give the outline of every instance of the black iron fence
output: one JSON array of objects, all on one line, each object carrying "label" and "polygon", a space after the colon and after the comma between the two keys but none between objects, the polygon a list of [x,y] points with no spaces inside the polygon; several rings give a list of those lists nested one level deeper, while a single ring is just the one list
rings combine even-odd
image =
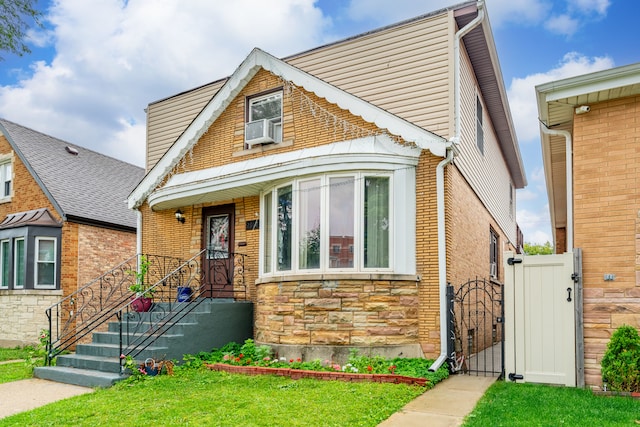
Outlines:
[{"label": "black iron fence", "polygon": [[[60,353],[72,348],[83,339],[89,340],[92,332],[106,328],[107,322],[116,321],[120,322],[121,340],[121,354],[134,354],[137,346],[148,347],[148,336],[161,334],[196,307],[202,298],[231,298],[235,300],[246,300],[248,295],[244,277],[245,254],[217,253],[204,250],[188,260],[148,254],[133,256],[119,265],[47,309],[50,339],[47,350],[47,364]],[[152,300],[145,312],[141,312],[141,297],[128,288],[137,283],[142,284],[147,295],[152,294]],[[147,271],[142,277],[139,273],[142,262],[147,262]]]}]

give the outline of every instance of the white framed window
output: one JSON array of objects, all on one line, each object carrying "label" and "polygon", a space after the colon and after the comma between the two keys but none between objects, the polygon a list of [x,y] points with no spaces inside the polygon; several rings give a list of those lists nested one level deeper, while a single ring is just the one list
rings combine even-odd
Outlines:
[{"label": "white framed window", "polygon": [[6,239],[0,241],[0,289],[8,289],[11,279],[10,273],[11,269],[11,244],[10,240]]},{"label": "white framed window", "polygon": [[35,251],[36,255],[34,273],[34,288],[56,289],[56,238],[40,237],[35,237]]},{"label": "white framed window", "polygon": [[[280,185],[262,194],[261,209],[263,217],[261,262],[263,274],[287,272],[297,273],[378,271],[389,272],[393,269],[394,241],[393,213],[394,207],[392,197],[393,173],[354,172],[334,175],[329,174],[295,179]],[[354,250],[334,252],[336,247],[348,247]]]},{"label": "white framed window", "polygon": [[25,287],[25,282],[26,278],[25,273],[26,262],[25,249],[25,238],[18,238],[14,240],[14,289],[21,289]]},{"label": "white framed window", "polygon": [[283,95],[281,90],[266,94],[247,98],[247,110],[246,117],[247,123],[245,129],[245,139],[250,149],[255,144],[273,142],[277,143],[282,142],[282,103]]},{"label": "white framed window", "polygon": [[0,163],[0,199],[7,199],[11,197],[12,191],[12,165],[11,161]]}]

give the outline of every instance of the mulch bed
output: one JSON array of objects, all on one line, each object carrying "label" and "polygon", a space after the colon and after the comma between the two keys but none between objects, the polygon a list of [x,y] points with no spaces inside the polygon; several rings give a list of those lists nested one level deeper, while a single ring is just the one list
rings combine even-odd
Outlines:
[{"label": "mulch bed", "polygon": [[429,381],[425,378],[418,378],[392,374],[367,374],[324,371],[315,371],[285,368],[275,368],[252,366],[243,366],[231,365],[219,363],[205,365],[211,370],[250,375],[272,375],[285,376],[295,380],[303,378],[310,378],[320,380],[337,380],[351,382],[359,382],[366,381],[426,386]]}]

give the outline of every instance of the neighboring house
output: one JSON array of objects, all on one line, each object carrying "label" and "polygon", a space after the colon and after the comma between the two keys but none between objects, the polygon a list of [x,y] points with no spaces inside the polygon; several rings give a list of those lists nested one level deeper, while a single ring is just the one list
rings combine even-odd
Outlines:
[{"label": "neighboring house", "polygon": [[630,65],[547,83],[536,87],[542,144],[543,157],[554,243],[557,253],[571,252],[576,248],[582,249],[582,262],[585,383],[592,386],[601,386],[600,363],[610,337],[615,329],[624,324],[640,327],[640,202],[638,195],[640,176],[640,63]]},{"label": "neighboring house", "polygon": [[515,190],[527,185],[489,23],[481,2],[468,2],[295,55],[281,60],[255,48],[231,76],[148,105],[147,174],[129,198],[129,206],[142,214],[141,252],[188,259],[209,247],[216,258],[233,252],[248,255],[242,272],[255,308],[254,336],[258,343],[270,345],[283,354],[331,358],[357,346],[388,355],[425,356],[444,360],[446,332],[445,289],[448,282],[456,285],[476,277],[502,279],[502,251],[521,247],[515,216]]},{"label": "neighboring house", "polygon": [[36,343],[41,329],[49,329],[45,309],[99,275],[108,268],[136,254],[136,214],[127,209],[126,199],[132,188],[141,180],[145,172],[142,168],[114,159],[27,128],[0,118],[0,344],[5,345]]}]

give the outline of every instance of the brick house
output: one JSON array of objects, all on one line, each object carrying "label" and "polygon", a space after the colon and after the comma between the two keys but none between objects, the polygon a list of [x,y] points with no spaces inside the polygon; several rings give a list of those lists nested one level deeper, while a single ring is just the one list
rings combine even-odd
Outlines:
[{"label": "brick house", "polygon": [[100,274],[107,268],[135,254],[136,244],[136,214],[127,209],[126,199],[130,191],[143,177],[143,169],[66,142],[0,118],[0,175],[2,183],[0,191],[0,316],[0,344],[11,346],[36,342],[40,330],[49,328],[45,309]]},{"label": "brick house", "polygon": [[241,253],[247,256],[243,271],[255,309],[254,337],[258,343],[271,345],[282,354],[311,357],[331,357],[355,346],[387,355],[424,356],[444,361],[446,330],[444,303],[446,282],[461,283],[474,276],[502,279],[502,251],[521,246],[515,218],[515,189],[525,187],[526,180],[488,19],[481,3],[468,2],[279,60],[255,48],[231,76],[148,105],[147,174],[129,197],[129,206],[142,214],[141,251],[188,259],[208,249],[224,254]]},{"label": "brick house", "polygon": [[541,139],[554,243],[557,253],[572,252],[574,247],[582,250],[583,287],[584,357],[585,383],[592,386],[601,386],[600,363],[610,337],[615,329],[624,324],[640,327],[640,205],[637,189],[640,173],[638,166],[640,162],[640,63],[630,65],[547,83],[536,87],[539,117],[541,122]]}]

